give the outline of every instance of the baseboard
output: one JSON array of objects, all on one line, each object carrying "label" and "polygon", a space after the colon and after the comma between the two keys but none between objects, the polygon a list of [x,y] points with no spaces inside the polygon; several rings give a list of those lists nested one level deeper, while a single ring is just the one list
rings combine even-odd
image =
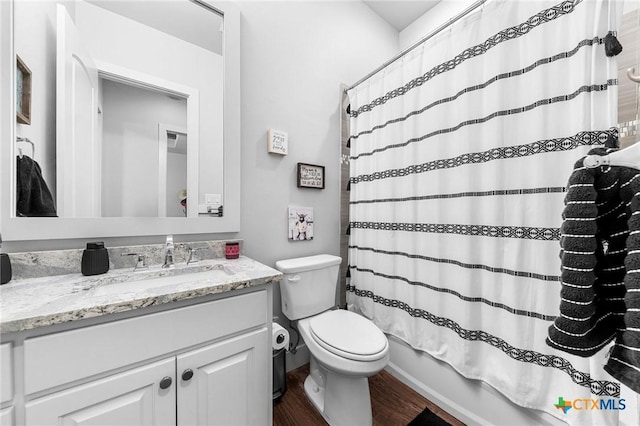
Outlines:
[{"label": "baseboard", "polygon": [[469,411],[459,404],[443,396],[431,388],[420,382],[412,376],[392,362],[390,362],[385,369],[396,378],[451,415],[466,424],[491,425],[491,422]]}]

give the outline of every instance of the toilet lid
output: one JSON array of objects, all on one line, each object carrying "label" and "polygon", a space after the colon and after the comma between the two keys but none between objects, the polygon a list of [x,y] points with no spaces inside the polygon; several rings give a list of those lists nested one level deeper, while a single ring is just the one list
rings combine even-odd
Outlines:
[{"label": "toilet lid", "polygon": [[344,310],[336,310],[326,312],[310,319],[309,326],[312,335],[318,344],[334,354],[354,360],[375,360],[384,356],[388,345],[387,338],[375,324],[363,316]]}]

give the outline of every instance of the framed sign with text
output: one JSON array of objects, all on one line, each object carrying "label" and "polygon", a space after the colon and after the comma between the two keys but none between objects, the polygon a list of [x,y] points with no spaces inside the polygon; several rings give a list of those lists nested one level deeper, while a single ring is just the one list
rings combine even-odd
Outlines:
[{"label": "framed sign with text", "polygon": [[271,153],[283,155],[287,155],[288,151],[288,135],[286,132],[273,129],[269,129],[267,134],[268,146],[268,152]]},{"label": "framed sign with text", "polygon": [[297,163],[297,186],[300,188],[307,188],[324,189],[325,183],[325,167],[323,166],[301,163]]}]

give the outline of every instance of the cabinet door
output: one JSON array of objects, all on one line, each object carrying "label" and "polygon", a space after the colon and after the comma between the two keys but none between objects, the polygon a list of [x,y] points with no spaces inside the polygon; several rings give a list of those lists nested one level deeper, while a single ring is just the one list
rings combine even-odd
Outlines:
[{"label": "cabinet door", "polygon": [[14,415],[14,407],[7,407],[7,408],[0,410],[0,426],[12,426],[15,424]]},{"label": "cabinet door", "polygon": [[[175,361],[171,358],[118,374],[93,382],[75,387],[26,403],[26,425],[93,426],[106,425],[175,425],[176,412]],[[166,377],[171,378],[171,384],[167,387]]]},{"label": "cabinet door", "polygon": [[14,398],[13,374],[14,370],[13,365],[13,348],[11,343],[7,343],[0,345],[0,376],[3,380],[0,380],[0,403],[4,403],[10,401]]},{"label": "cabinet door", "polygon": [[[271,421],[269,408],[272,401],[272,392],[269,388],[269,380],[271,368],[267,328],[230,339],[196,350],[189,352],[177,357],[178,402],[178,425],[223,425],[227,426],[238,425],[268,425]],[[193,374],[191,379],[189,369]]]}]

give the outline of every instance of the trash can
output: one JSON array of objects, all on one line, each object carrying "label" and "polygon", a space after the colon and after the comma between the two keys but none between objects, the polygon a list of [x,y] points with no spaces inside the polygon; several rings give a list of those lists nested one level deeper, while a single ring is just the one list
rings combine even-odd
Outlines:
[{"label": "trash can", "polygon": [[286,391],[286,353],[285,349],[273,350],[273,402],[274,404],[278,403]]}]

